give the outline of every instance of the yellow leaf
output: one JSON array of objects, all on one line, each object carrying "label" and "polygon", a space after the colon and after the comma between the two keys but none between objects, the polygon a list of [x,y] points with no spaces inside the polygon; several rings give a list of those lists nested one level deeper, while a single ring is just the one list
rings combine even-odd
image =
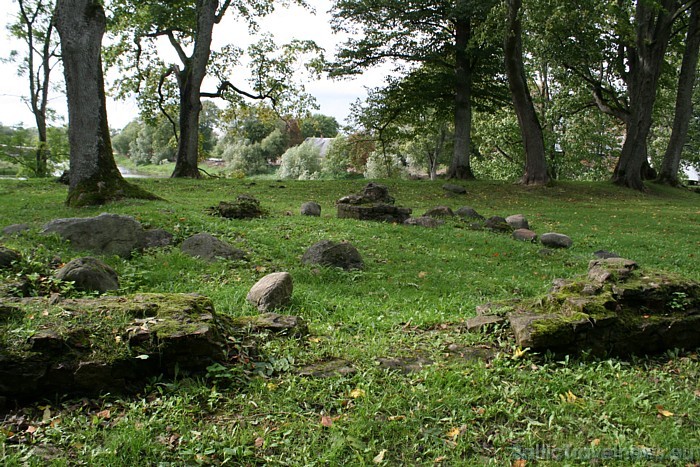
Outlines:
[{"label": "yellow leaf", "polygon": [[597,438],[593,440],[592,439],[591,444],[593,446],[599,446],[600,442],[600,439]]},{"label": "yellow leaf", "polygon": [[523,348],[518,347],[514,352],[512,358],[514,359],[518,359],[523,357],[529,350],[529,348],[521,349]]},{"label": "yellow leaf", "polygon": [[665,417],[670,417],[674,415],[674,413],[664,409],[662,405],[657,405],[656,407],[659,414]]},{"label": "yellow leaf", "polygon": [[380,451],[378,455],[377,455],[373,458],[373,462],[376,464],[379,464],[383,462],[385,454],[387,451],[388,450],[384,449]]},{"label": "yellow leaf", "polygon": [[394,416],[389,416],[388,419],[390,421],[406,420],[406,416],[402,415],[396,415]]},{"label": "yellow leaf", "polygon": [[579,397],[574,394],[570,390],[565,393],[559,395],[560,398],[563,403],[575,404],[579,402],[580,402]]},{"label": "yellow leaf", "polygon": [[424,271],[422,271],[418,273],[418,277],[421,279],[425,278],[426,277],[428,273]]},{"label": "yellow leaf", "polygon": [[277,389],[278,385],[270,382],[269,384],[268,382],[266,386],[268,390],[273,391]]},{"label": "yellow leaf", "polygon": [[354,388],[350,393],[350,397],[351,397],[354,399],[361,398],[359,397],[364,397],[366,393],[365,392],[364,390],[359,388]]},{"label": "yellow leaf", "polygon": [[461,431],[462,430],[458,427],[455,427],[453,428],[447,432],[447,436],[450,438],[455,439],[460,435]]},{"label": "yellow leaf", "polygon": [[434,460],[434,462],[435,464],[440,463],[446,460],[447,460],[447,456],[440,456]]}]

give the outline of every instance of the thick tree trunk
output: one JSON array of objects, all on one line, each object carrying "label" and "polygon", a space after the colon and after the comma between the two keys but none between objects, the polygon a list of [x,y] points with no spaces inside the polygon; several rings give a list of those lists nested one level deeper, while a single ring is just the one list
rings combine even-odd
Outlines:
[{"label": "thick tree trunk", "polygon": [[200,173],[198,167],[199,145],[199,117],[202,106],[200,93],[210,55],[213,29],[217,20],[216,11],[219,4],[218,0],[197,0],[197,28],[192,55],[188,58],[181,53],[185,68],[178,75],[180,91],[180,107],[179,126],[180,134],[177,151],[175,168],[172,175],[173,178],[185,177],[192,178],[200,178]]},{"label": "thick tree trunk", "polygon": [[686,39],[685,49],[679,74],[677,94],[672,132],[663,160],[657,182],[673,186],[680,186],[679,176],[681,154],[686,141],[689,124],[693,109],[692,96],[697,73],[698,55],[700,48],[700,3],[694,3],[691,9],[690,17]]},{"label": "thick tree trunk", "polygon": [[521,22],[519,14],[522,3],[521,0],[507,0],[508,16],[508,26],[504,43],[505,67],[510,91],[524,144],[526,157],[525,172],[520,182],[526,185],[542,185],[548,183],[549,179],[547,169],[543,134],[527,84],[523,62],[522,49]]},{"label": "thick tree trunk", "polygon": [[125,182],[114,161],[107,118],[101,55],[101,42],[106,24],[104,11],[99,0],[58,0],[55,11],[56,27],[60,35],[68,105],[70,156],[70,181],[67,204],[72,206],[93,205],[124,197],[155,197]]},{"label": "thick tree trunk", "polygon": [[471,97],[472,89],[471,66],[467,52],[467,47],[471,32],[471,22],[468,19],[457,21],[455,25],[456,34],[455,55],[455,103],[454,118],[455,128],[453,154],[452,160],[447,173],[448,178],[463,179],[467,180],[475,178],[470,165],[471,134],[472,118]]},{"label": "thick tree trunk", "polygon": [[629,78],[628,83],[630,110],[627,122],[627,133],[617,165],[614,172],[612,181],[616,184],[641,191],[644,187],[642,176],[647,162],[647,140],[652,122],[652,116],[661,68],[671,33],[671,29],[677,5],[675,0],[664,0],[658,9],[647,2],[638,2],[635,11],[636,33],[636,44],[630,51],[629,62]]}]

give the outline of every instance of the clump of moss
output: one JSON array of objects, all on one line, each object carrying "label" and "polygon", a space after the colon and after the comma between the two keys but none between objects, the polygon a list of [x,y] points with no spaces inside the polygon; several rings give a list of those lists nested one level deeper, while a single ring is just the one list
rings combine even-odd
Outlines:
[{"label": "clump of moss", "polygon": [[230,202],[222,201],[216,206],[211,207],[206,210],[211,214],[229,219],[247,219],[263,217],[268,213],[261,207],[259,200],[249,195],[239,195],[235,202]]}]

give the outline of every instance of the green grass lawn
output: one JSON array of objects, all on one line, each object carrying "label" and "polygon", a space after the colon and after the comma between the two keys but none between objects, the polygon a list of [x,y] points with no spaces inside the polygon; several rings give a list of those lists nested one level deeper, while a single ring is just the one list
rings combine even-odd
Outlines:
[{"label": "green grass lawn", "polygon": [[[176,247],[152,252],[126,260],[115,257],[103,258],[119,273],[123,294],[138,292],[197,292],[211,297],[218,312],[236,316],[256,313],[244,298],[252,285],[269,272],[288,271],[294,278],[294,299],[287,313],[299,315],[309,323],[311,334],[303,339],[271,340],[262,347],[260,361],[243,368],[215,368],[209,374],[170,381],[154,380],[143,393],[128,398],[111,395],[93,399],[50,399],[10,411],[0,429],[3,465],[516,465],[689,465],[700,463],[700,365],[696,348],[649,357],[595,358],[585,355],[558,356],[521,353],[505,330],[490,334],[466,333],[459,323],[475,314],[475,306],[490,301],[544,294],[554,279],[584,274],[595,250],[605,249],[637,261],[644,268],[658,268],[700,281],[700,195],[651,185],[648,194],[619,189],[607,183],[561,183],[540,189],[487,181],[467,183],[468,195],[448,196],[439,181],[385,181],[398,205],[412,208],[415,216],[436,205],[471,206],[484,216],[524,214],[538,233],[554,231],[571,236],[574,247],[541,256],[541,245],[517,242],[505,235],[470,230],[464,222],[449,220],[437,230],[337,219],[333,202],[342,196],[360,191],[366,181],[183,180],[146,179],[135,182],[165,199],[155,202],[129,200],[94,208],[66,208],[66,188],[53,182],[0,180],[0,226],[26,222],[37,229],[26,236],[0,238],[0,244],[18,250],[39,270],[57,254],[64,262],[81,255],[54,239],[37,234],[40,225],[57,217],[84,217],[106,212],[132,215],[148,226],[172,231],[178,242],[197,232],[209,232],[249,252],[249,261],[205,263],[182,255]],[[366,270],[348,272],[301,265],[300,257],[309,246],[322,239],[351,241],[365,258]],[[209,216],[205,209],[241,194],[253,194],[270,213],[266,218],[247,221],[230,220]],[[344,359],[357,371],[324,379],[298,375],[300,367],[334,359]],[[408,374],[378,365],[378,358],[419,358],[433,363]],[[299,205],[313,199],[324,209],[320,218],[299,216]],[[454,349],[490,349],[497,356],[490,360],[469,358]]]}]

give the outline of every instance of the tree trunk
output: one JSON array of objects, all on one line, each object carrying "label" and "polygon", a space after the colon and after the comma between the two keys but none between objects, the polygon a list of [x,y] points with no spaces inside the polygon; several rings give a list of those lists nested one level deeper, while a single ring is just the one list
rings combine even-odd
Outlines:
[{"label": "tree trunk", "polygon": [[107,118],[101,55],[101,42],[105,29],[105,14],[99,0],[57,0],[55,13],[56,27],[60,35],[68,105],[70,156],[70,184],[66,203],[71,206],[94,205],[125,197],[155,198],[154,196],[124,181],[114,161]]},{"label": "tree trunk", "polygon": [[455,104],[454,119],[455,127],[453,157],[447,173],[448,178],[469,180],[475,178],[470,165],[471,128],[472,122],[471,94],[472,90],[471,66],[467,52],[467,47],[471,32],[471,23],[467,20],[457,20],[455,27],[456,32],[455,55]]},{"label": "tree trunk", "polygon": [[180,94],[179,138],[176,159],[176,165],[172,177],[200,178],[200,173],[198,168],[199,146],[199,117],[202,107],[200,93],[210,55],[213,29],[217,19],[216,12],[219,3],[218,0],[197,0],[197,28],[192,55],[187,57],[180,53],[184,65],[183,69],[178,75]]},{"label": "tree trunk", "polygon": [[526,158],[525,171],[520,183],[527,185],[545,185],[549,180],[547,169],[543,134],[527,84],[523,62],[522,49],[521,22],[519,14],[522,3],[521,0],[507,0],[508,16],[508,26],[504,43],[505,66],[508,82],[524,145]]},{"label": "tree trunk", "polygon": [[686,141],[689,124],[693,109],[692,96],[697,73],[698,55],[700,48],[700,3],[694,3],[691,8],[690,17],[686,39],[685,48],[678,80],[678,85],[672,134],[665,152],[661,168],[657,181],[672,186],[680,186],[679,176],[681,154]]},{"label": "tree trunk", "polygon": [[675,0],[664,0],[658,9],[648,2],[637,1],[635,16],[636,26],[636,35],[635,46],[631,48],[629,58],[629,78],[628,83],[630,110],[627,122],[627,132],[620,156],[614,172],[612,181],[616,184],[638,190],[644,190],[642,175],[647,159],[647,140],[652,122],[652,116],[661,68],[670,37],[676,4]]}]

